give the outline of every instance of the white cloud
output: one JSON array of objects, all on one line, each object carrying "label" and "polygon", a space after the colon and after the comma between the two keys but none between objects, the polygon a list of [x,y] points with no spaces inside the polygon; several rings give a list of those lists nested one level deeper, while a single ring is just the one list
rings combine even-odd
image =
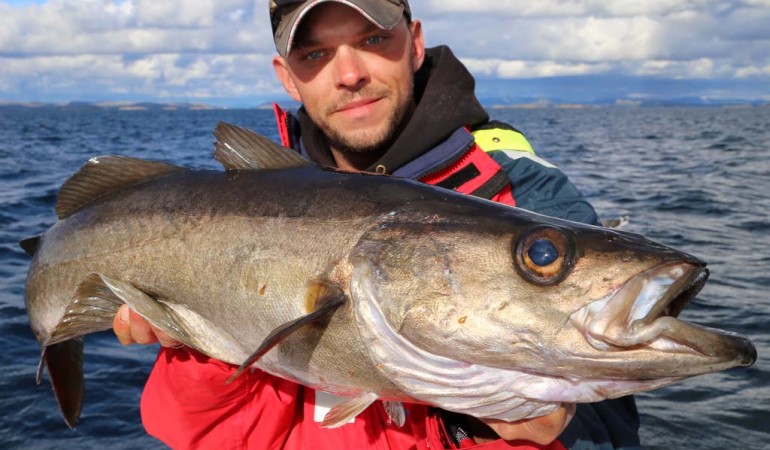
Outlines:
[{"label": "white cloud", "polygon": [[210,50],[228,52],[274,52],[265,5],[257,0],[144,0],[112,2],[97,0],[52,0],[41,5],[32,5],[22,8],[13,8],[0,4],[0,53],[48,54],[69,54],[98,53],[103,54],[193,52]]},{"label": "white cloud", "polygon": [[430,14],[454,13],[477,14],[488,14],[503,15],[511,17],[546,18],[578,16],[585,17],[619,17],[642,16],[659,16],[677,13],[684,11],[701,9],[717,2],[713,0],[649,0],[634,2],[626,0],[500,0],[493,1],[483,0],[433,0],[427,3],[426,11]]},{"label": "white cloud", "polygon": [[736,70],[735,76],[739,78],[746,78],[759,77],[770,76],[770,64],[763,66],[750,66],[742,67]]},{"label": "white cloud", "polygon": [[581,75],[598,74],[606,72],[612,68],[612,64],[604,63],[589,64],[585,63],[566,64],[555,61],[542,61],[506,60],[485,60],[469,58],[461,61],[475,74],[507,79],[524,78],[532,78]]},{"label": "white cloud", "polygon": [[[415,17],[423,19],[428,45],[448,44],[477,76],[509,79],[606,74],[619,74],[687,79],[770,80],[770,0],[650,0],[635,2],[624,0],[424,0],[412,2]],[[0,2],[0,99],[24,91],[33,96],[60,88],[83,93],[98,91],[100,95],[140,93],[182,97],[257,95],[268,96],[279,91],[269,63],[274,50],[265,0],[50,0],[17,7]]]},{"label": "white cloud", "polygon": [[665,76],[669,78],[679,79],[696,78],[709,78],[715,76],[721,69],[716,65],[714,61],[706,58],[690,61],[651,60],[643,62],[630,68],[630,73],[634,75],[645,76],[651,75],[656,76]]},{"label": "white cloud", "polygon": [[64,91],[70,92],[72,99],[85,98],[94,92],[100,92],[100,98],[121,98],[127,95],[140,98],[151,97],[164,97],[180,99],[209,97],[226,98],[236,98],[243,96],[279,95],[283,92],[278,83],[262,69],[269,65],[270,57],[255,55],[231,55],[201,54],[185,62],[185,57],[177,54],[153,54],[129,61],[118,55],[41,56],[28,58],[0,58],[0,79],[10,84],[24,84],[36,100],[45,100]]}]

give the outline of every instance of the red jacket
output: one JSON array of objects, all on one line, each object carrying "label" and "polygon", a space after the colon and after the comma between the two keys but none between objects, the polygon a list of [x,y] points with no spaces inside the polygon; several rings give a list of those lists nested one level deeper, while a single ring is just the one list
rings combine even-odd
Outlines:
[{"label": "red jacket", "polygon": [[[214,449],[218,450],[251,449],[277,449],[296,450],[315,449],[418,450],[458,448],[449,444],[440,415],[425,405],[406,405],[406,424],[400,428],[392,424],[380,402],[376,402],[348,424],[335,429],[320,428],[319,420],[323,417],[325,397],[316,402],[316,391],[258,370],[244,373],[230,384],[224,384],[237,367],[207,357],[191,349],[162,348],[143,392],[141,406],[143,424],[149,433],[175,449]],[[490,443],[477,445],[465,441],[461,447],[487,450],[506,449],[532,450],[536,449],[563,450],[563,446],[557,442],[545,447],[525,444],[513,445],[501,440]]]}]

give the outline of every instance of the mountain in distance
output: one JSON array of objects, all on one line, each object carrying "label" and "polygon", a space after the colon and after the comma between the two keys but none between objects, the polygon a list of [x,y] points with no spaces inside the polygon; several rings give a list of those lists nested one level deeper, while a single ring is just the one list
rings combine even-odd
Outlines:
[{"label": "mountain in distance", "polygon": [[600,98],[588,101],[576,101],[554,98],[510,97],[504,96],[502,97],[480,97],[479,100],[485,107],[493,109],[534,109],[557,108],[562,109],[575,108],[620,107],[755,107],[770,106],[770,102],[762,100],[724,99],[712,99],[696,97],[662,98]]},{"label": "mountain in distance", "polygon": [[0,101],[0,109],[27,108],[31,109],[38,108],[48,108],[72,110],[108,110],[131,111],[159,111],[164,110],[168,111],[181,110],[205,110],[222,109],[222,108],[201,103],[184,103],[130,102],[123,101],[119,102],[95,102],[75,101],[63,103],[23,102],[14,102]]},{"label": "mountain in distance", "polygon": [[[706,99],[698,97],[658,98],[601,98],[579,101],[571,99],[527,96],[497,96],[480,94],[479,99],[483,106],[489,109],[570,109],[615,107],[770,107],[770,102],[765,100],[719,99]],[[94,102],[76,101],[64,103],[20,102],[0,101],[0,110],[19,109],[26,110],[40,108],[70,110],[148,111],[186,111],[230,109],[225,107],[198,103],[138,102]],[[275,99],[283,110],[297,110],[302,104],[286,98]],[[231,109],[245,109],[272,110],[273,101],[255,102],[253,106],[239,106]]]},{"label": "mountain in distance", "polygon": [[631,76],[587,75],[524,79],[476,78],[476,94],[483,104],[490,107],[531,107],[535,108],[566,107],[633,106],[653,106],[657,107],[678,106],[758,106],[770,104],[770,83],[764,80],[752,80],[736,85],[734,81],[722,79],[673,79]]}]

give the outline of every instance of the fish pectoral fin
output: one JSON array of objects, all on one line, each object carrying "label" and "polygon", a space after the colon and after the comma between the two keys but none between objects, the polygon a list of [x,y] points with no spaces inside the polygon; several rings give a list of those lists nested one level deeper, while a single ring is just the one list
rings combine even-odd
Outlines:
[{"label": "fish pectoral fin", "polygon": [[152,297],[128,283],[113,279],[97,273],[91,273],[79,285],[71,302],[67,305],[63,316],[44,345],[47,346],[66,341],[82,335],[112,328],[115,315],[122,304],[127,304],[151,323],[165,332],[178,341],[185,343],[189,341],[189,337],[177,323],[171,311]]},{"label": "fish pectoral fin", "polygon": [[284,169],[313,165],[311,162],[292,150],[281,146],[267,138],[247,129],[226,123],[221,121],[217,126],[214,133],[217,140],[215,146],[214,157],[228,170]]},{"label": "fish pectoral fin", "polygon": [[388,416],[393,422],[396,426],[401,427],[404,425],[406,415],[404,407],[401,402],[387,401],[383,402],[385,410]]},{"label": "fish pectoral fin", "polygon": [[263,341],[258,349],[244,361],[238,369],[226,382],[229,383],[239,376],[243,371],[255,363],[266,353],[296,331],[308,324],[319,323],[345,303],[346,298],[340,287],[321,281],[312,281],[309,286],[306,301],[308,308],[311,312],[292,321],[283,324],[273,330]]},{"label": "fish pectoral fin", "polygon": [[327,412],[321,425],[323,428],[337,428],[349,422],[379,398],[375,393],[364,393],[364,394],[338,404]]},{"label": "fish pectoral fin", "polygon": [[180,167],[166,163],[122,156],[112,155],[93,157],[75,174],[66,181],[59,192],[56,208],[57,218],[63,219],[75,213],[99,197],[122,188],[144,182],[174,173],[186,170]]}]

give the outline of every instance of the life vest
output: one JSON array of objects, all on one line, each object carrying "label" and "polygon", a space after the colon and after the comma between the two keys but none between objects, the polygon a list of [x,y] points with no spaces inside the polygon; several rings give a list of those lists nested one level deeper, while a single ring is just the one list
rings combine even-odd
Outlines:
[{"label": "life vest", "polygon": [[[533,149],[522,133],[505,124],[493,121],[473,130],[467,129],[472,135],[474,139],[468,150],[447,167],[420,177],[419,181],[428,184],[487,199],[512,206],[516,206],[509,177],[503,169],[487,152],[499,150],[511,150],[528,152],[534,154]],[[274,110],[282,145],[292,148],[292,132],[289,128],[289,111],[283,112],[278,105],[274,103]]]}]

